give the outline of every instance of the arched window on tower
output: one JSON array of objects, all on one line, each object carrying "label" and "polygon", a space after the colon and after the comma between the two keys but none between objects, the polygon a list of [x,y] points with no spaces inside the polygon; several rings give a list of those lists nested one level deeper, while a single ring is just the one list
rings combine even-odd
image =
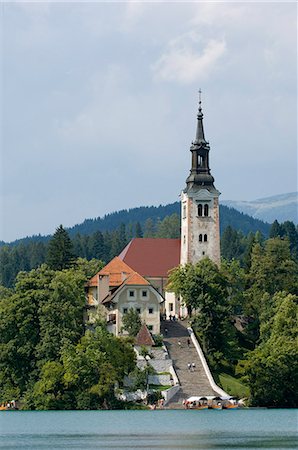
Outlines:
[{"label": "arched window on tower", "polygon": [[201,233],[199,236],[199,242],[202,242],[203,240],[203,236]]},{"label": "arched window on tower", "polygon": [[204,215],[206,218],[209,214],[209,208],[208,204],[205,204],[204,207]]},{"label": "arched window on tower", "polygon": [[204,234],[204,242],[207,242],[207,234]]},{"label": "arched window on tower", "polygon": [[203,213],[203,208],[202,204],[199,204],[198,207],[198,216],[201,217],[202,217]]}]

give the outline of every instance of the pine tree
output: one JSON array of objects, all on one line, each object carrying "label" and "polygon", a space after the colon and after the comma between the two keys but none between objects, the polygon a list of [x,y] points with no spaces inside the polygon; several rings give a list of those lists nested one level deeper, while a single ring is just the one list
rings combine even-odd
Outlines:
[{"label": "pine tree", "polygon": [[139,222],[136,223],[135,232],[135,237],[138,238],[142,238],[143,236],[143,234],[141,226]]},{"label": "pine tree", "polygon": [[68,268],[72,265],[74,257],[73,252],[73,248],[72,243],[66,230],[65,230],[61,224],[57,229],[49,243],[46,261],[49,267],[55,270],[60,270]]},{"label": "pine tree", "polygon": [[276,219],[272,224],[270,229],[269,236],[270,238],[281,237],[282,235],[282,230],[280,225],[278,221]]},{"label": "pine tree", "polygon": [[104,242],[103,235],[101,231],[97,231],[91,236],[90,243],[90,253],[91,257],[99,259],[104,259]]},{"label": "pine tree", "polygon": [[121,223],[119,229],[119,241],[120,251],[124,249],[127,243],[126,230],[125,224],[123,223]]},{"label": "pine tree", "polygon": [[144,237],[146,238],[150,238],[154,237],[155,233],[154,227],[154,223],[152,219],[153,218],[149,218],[145,221],[144,230]]}]

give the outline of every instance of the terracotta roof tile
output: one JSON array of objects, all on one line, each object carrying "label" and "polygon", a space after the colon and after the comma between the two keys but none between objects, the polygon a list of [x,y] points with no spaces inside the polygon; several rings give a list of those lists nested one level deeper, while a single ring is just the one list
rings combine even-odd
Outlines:
[{"label": "terracotta roof tile", "polygon": [[143,277],[136,272],[135,272],[129,276],[123,283],[126,285],[150,285],[150,283]]},{"label": "terracotta roof tile", "polygon": [[98,276],[109,275],[109,286],[118,286],[122,284],[126,277],[127,277],[135,271],[130,267],[117,256],[111,260],[108,264],[89,280],[88,285],[90,287],[98,285]]},{"label": "terracotta roof tile", "polygon": [[180,261],[180,239],[142,238],[134,238],[124,249],[119,256],[120,259],[131,267],[137,272],[143,276],[148,277],[167,277],[170,270],[179,265]]},{"label": "terracotta roof tile", "polygon": [[142,346],[142,345],[149,346],[153,346],[155,343],[146,325],[147,324],[143,324],[140,329],[135,339],[135,345]]}]

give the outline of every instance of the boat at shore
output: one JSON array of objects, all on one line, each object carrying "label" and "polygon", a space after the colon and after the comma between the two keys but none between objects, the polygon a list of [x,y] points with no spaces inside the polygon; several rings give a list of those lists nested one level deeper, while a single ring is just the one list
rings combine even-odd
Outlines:
[{"label": "boat at shore", "polygon": [[198,410],[211,409],[217,410],[228,409],[238,409],[238,402],[236,398],[228,396],[229,397],[207,396],[192,396],[188,398],[183,402],[185,409],[194,409]]}]

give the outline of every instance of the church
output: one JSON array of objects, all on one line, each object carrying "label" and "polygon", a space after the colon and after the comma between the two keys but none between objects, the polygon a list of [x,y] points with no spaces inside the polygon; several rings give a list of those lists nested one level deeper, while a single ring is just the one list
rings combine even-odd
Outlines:
[{"label": "church", "polygon": [[121,334],[123,316],[130,308],[134,308],[139,313],[142,320],[154,334],[158,334],[160,330],[160,316],[181,318],[188,314],[180,299],[176,297],[174,293],[166,290],[169,272],[180,264],[195,263],[208,256],[215,264],[220,264],[219,202],[220,192],[215,188],[214,178],[211,174],[209,159],[210,147],[209,143],[205,138],[202,107],[200,97],[197,117],[196,136],[190,147],[191,157],[191,166],[190,173],[186,180],[186,187],[181,193],[181,239],[136,238],[132,239],[120,254],[89,280],[87,287],[87,307],[90,318],[99,307],[106,316],[108,328],[116,335]]}]

